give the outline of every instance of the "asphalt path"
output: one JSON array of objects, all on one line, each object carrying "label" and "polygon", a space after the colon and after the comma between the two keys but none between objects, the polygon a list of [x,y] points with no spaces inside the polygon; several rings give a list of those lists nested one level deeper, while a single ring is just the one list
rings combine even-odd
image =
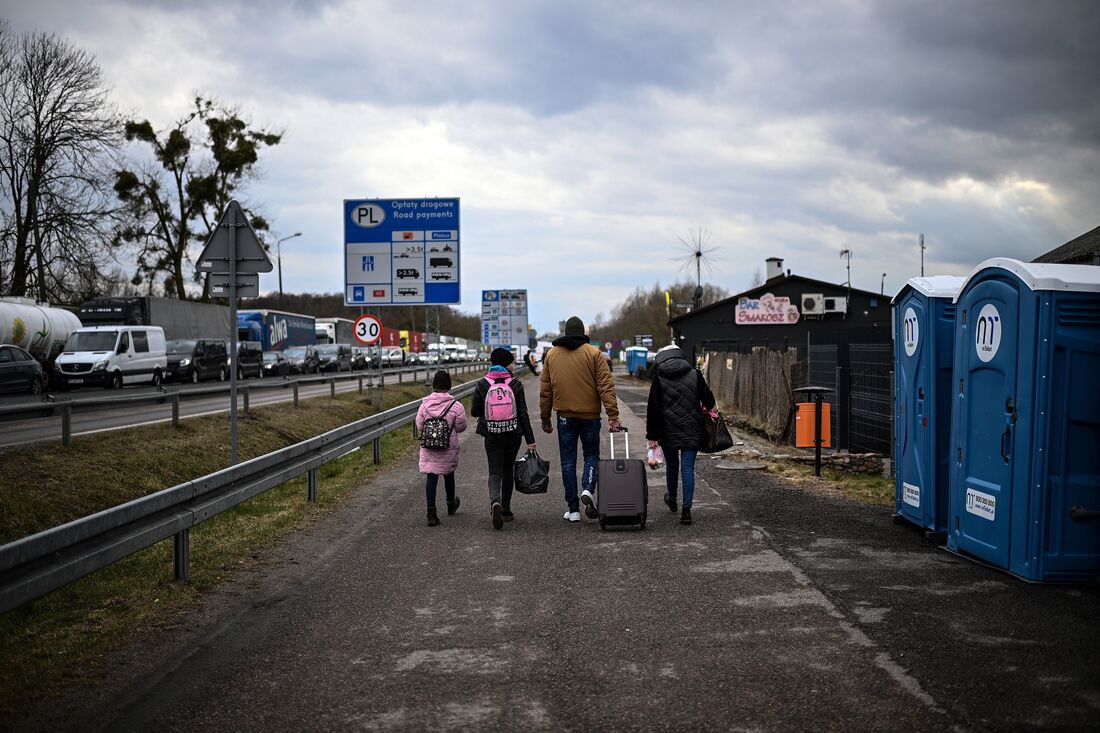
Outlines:
[{"label": "asphalt path", "polygon": [[[161,403],[145,403],[83,409],[74,407],[71,428],[74,437],[119,429],[170,421],[172,417],[171,402]],[[61,440],[61,417],[59,413],[34,417],[32,413],[0,416],[0,448],[52,440]],[[238,388],[249,386],[249,403],[251,407],[293,401],[293,391],[290,385],[297,380],[337,376],[343,379],[336,382],[336,393],[344,393],[359,390],[358,379],[349,380],[346,372],[340,374],[255,378],[239,381]],[[180,419],[230,411],[229,384],[213,381],[195,385],[172,383],[165,384],[167,390],[181,392]],[[157,390],[146,386],[129,386],[121,391],[103,390],[82,390],[57,395],[57,401],[97,398],[122,398],[157,394]],[[420,368],[415,372],[386,370],[386,384],[391,385],[425,381],[431,370]],[[322,384],[302,384],[299,389],[299,399],[329,395],[331,387],[326,382]],[[0,400],[0,407],[25,406],[29,409],[43,405],[41,398],[18,397]],[[189,393],[212,388],[225,389],[223,394],[188,397]],[[355,373],[364,377],[364,390],[367,384],[367,371]],[[238,395],[238,408],[243,409],[243,395]],[[272,387],[273,383],[285,385],[282,389]],[[375,386],[378,372],[373,371]],[[465,366],[455,364],[452,369]]]},{"label": "asphalt path", "polygon": [[[1100,643],[1095,632],[1100,596],[1095,588],[1032,586],[943,552],[890,521],[890,512],[761,473],[721,470],[714,459],[700,458],[694,526],[682,526],[661,502],[663,476],[651,472],[650,528],[602,532],[594,521],[566,524],[559,476],[544,497],[516,496],[516,520],[499,532],[490,527],[481,439],[467,433],[457,476],[463,508],[434,529],[425,525],[422,481],[413,456],[396,463],[325,520],[287,539],[212,595],[178,630],[111,658],[103,683],[38,711],[25,728],[85,730],[651,730],[954,730],[1093,729],[1100,704]],[[625,425],[640,439],[645,394],[620,382]],[[541,450],[558,468],[556,438],[538,434]]]}]

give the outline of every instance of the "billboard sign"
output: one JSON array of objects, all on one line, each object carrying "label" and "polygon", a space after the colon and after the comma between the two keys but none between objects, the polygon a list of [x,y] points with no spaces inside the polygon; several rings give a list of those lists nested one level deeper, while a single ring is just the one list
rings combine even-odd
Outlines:
[{"label": "billboard sign", "polygon": [[344,241],[345,305],[387,305],[460,304],[460,234],[458,197],[431,199],[361,199],[344,201]]},{"label": "billboard sign", "polygon": [[527,290],[486,290],[482,292],[481,320],[482,324],[482,343],[491,346],[506,346],[528,344],[528,311]]},{"label": "billboard sign", "polygon": [[797,306],[791,303],[789,297],[777,296],[767,293],[758,298],[741,297],[735,307],[735,321],[737,325],[792,325],[798,322],[800,314]]}]

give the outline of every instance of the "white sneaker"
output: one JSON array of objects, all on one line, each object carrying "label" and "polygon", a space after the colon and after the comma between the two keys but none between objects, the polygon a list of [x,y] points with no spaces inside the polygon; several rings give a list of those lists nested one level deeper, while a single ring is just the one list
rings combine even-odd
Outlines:
[{"label": "white sneaker", "polygon": [[581,503],[585,506],[585,515],[590,519],[594,519],[598,517],[598,510],[596,506],[595,498],[590,490],[586,489],[581,492],[580,499]]},{"label": "white sneaker", "polygon": [[563,519],[572,522],[581,522],[581,515],[579,511],[575,512],[566,511],[563,516]]}]

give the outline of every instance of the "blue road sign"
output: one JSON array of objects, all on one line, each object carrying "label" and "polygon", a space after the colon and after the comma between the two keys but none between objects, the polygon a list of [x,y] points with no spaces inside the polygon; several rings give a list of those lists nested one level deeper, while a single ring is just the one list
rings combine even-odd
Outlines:
[{"label": "blue road sign", "polygon": [[481,312],[482,330],[482,343],[491,346],[505,346],[526,344],[528,339],[528,319],[527,290],[482,290],[482,308]]},{"label": "blue road sign", "polygon": [[460,304],[459,198],[437,198],[432,199],[361,199],[344,201],[345,277],[345,304],[350,305],[429,304]]}]

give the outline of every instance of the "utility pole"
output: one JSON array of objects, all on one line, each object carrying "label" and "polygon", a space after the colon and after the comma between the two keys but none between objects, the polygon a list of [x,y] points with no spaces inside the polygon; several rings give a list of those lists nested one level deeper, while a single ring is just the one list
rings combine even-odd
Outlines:
[{"label": "utility pole", "polygon": [[924,275],[924,253],[926,249],[923,232],[919,236],[919,245],[921,260],[921,267],[920,272],[922,278]]},{"label": "utility pole", "polygon": [[882,277],[880,285],[880,295],[884,295],[884,283],[887,273],[882,273]]},{"label": "utility pole", "polygon": [[848,294],[845,303],[845,315],[847,314],[850,306],[851,291],[851,287],[850,264],[852,252],[849,248],[845,248],[840,252],[840,256],[846,258],[846,263],[847,279],[846,283],[848,290]]}]

